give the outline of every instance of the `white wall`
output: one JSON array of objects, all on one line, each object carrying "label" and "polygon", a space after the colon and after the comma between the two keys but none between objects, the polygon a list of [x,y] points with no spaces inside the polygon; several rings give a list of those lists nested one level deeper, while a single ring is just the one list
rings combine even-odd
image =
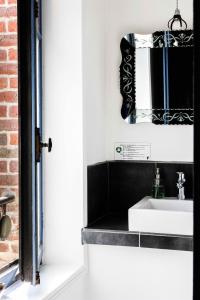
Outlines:
[{"label": "white wall", "polygon": [[[82,247],[80,241],[80,230],[82,226],[83,178],[86,168],[83,171],[83,165],[107,159],[113,159],[113,142],[118,141],[147,140],[153,143],[153,154],[152,159],[161,160],[192,160],[192,127],[154,127],[147,125],[127,126],[120,117],[121,97],[119,91],[119,76],[118,71],[121,58],[119,48],[119,41],[126,32],[142,32],[151,31],[162,28],[174,11],[174,0],[163,1],[159,0],[83,0],[83,24],[81,22],[81,0],[43,0],[44,28],[43,32],[44,44],[44,140],[51,136],[53,140],[53,150],[51,154],[46,154],[44,162],[45,226],[45,263],[67,263],[74,260],[82,264]],[[89,286],[91,299],[102,300],[119,299],[133,299],[132,295],[141,300],[180,300],[191,300],[192,257],[190,253],[180,252],[136,249],[124,247],[88,246],[89,254]],[[187,0],[182,0],[182,12],[185,17],[190,16],[192,11],[191,2]],[[84,163],[82,157],[82,91],[84,104],[84,142],[85,146]],[[82,86],[81,25],[83,25],[83,90]],[[170,297],[161,299],[157,291],[162,290],[166,295]],[[150,289],[153,294],[153,299],[149,298]],[[75,288],[74,295],[80,295]],[[127,291],[126,298],[123,295]]]},{"label": "white wall", "polygon": [[45,153],[44,162],[44,189],[45,213],[44,217],[45,233],[45,257],[44,262],[47,264],[65,264],[74,262],[78,264],[83,264],[83,248],[81,244],[81,229],[83,226],[83,151],[82,124],[83,120],[82,115],[82,92],[82,46],[81,42],[82,38],[81,25],[81,0],[43,0],[43,69],[44,73],[43,84],[44,105],[43,109],[44,121],[44,141],[50,136],[53,141],[53,148],[51,154]]},{"label": "white wall", "polygon": [[173,251],[149,249],[143,249],[128,247],[91,245],[89,246],[84,246],[88,248],[89,264],[89,272],[87,276],[84,274],[79,276],[50,299],[63,300],[67,299],[70,300],[119,300],[123,299],[128,300],[180,300],[192,300],[192,264],[193,256],[191,252]]},{"label": "white wall", "polygon": [[[127,33],[133,32],[142,33],[147,33],[166,28],[167,21],[174,13],[175,0],[169,0],[108,0],[104,1],[96,0],[85,0],[83,7],[83,51],[84,71],[83,75],[85,80],[84,87],[84,104],[87,108],[84,113],[85,122],[85,162],[91,164],[106,159],[114,159],[113,146],[114,142],[139,141],[152,143],[152,160],[181,161],[193,161],[193,126],[159,126],[146,124],[128,125],[121,119],[120,112],[122,101],[119,88],[119,66],[121,62],[121,56],[119,46],[121,38]],[[89,277],[89,293],[87,299],[96,300],[124,299],[129,300],[135,299],[146,300],[192,300],[192,253],[177,251],[172,251],[130,248],[126,247],[94,246],[90,245],[84,247],[88,249]],[[181,0],[180,7],[183,16],[187,21],[192,28],[192,0]],[[106,7],[104,12],[99,7],[100,3]]]},{"label": "white wall", "polygon": [[105,144],[106,126],[106,109],[105,86],[105,8],[105,0],[98,1],[96,0],[83,0],[83,12],[82,14],[83,18],[82,22],[83,46],[83,87],[84,107],[83,105],[84,113],[84,142],[86,151],[85,152],[85,160],[86,164],[91,164],[97,162],[106,160],[105,150],[106,148]]},{"label": "white wall", "polygon": [[[144,124],[130,125],[125,123],[120,114],[122,101],[122,97],[120,93],[119,68],[121,61],[121,55],[119,46],[121,38],[127,33],[133,32],[142,33],[150,33],[157,30],[166,29],[169,18],[173,16],[175,7],[175,0],[164,1],[158,0],[106,0],[85,0],[83,7],[83,66],[85,133],[86,160],[89,165],[106,159],[114,159],[114,142],[150,142],[152,145],[152,160],[183,161],[193,161],[193,126],[162,126],[151,124]],[[180,1],[181,14],[187,21],[190,29],[192,26],[192,0],[184,0]]]},{"label": "white wall", "polygon": [[[152,160],[183,161],[193,161],[193,126],[160,126],[152,124],[142,124],[132,125],[126,124],[120,116],[120,112],[122,100],[119,89],[119,66],[121,62],[121,55],[119,47],[121,38],[127,33],[133,32],[140,33],[150,33],[158,30],[167,29],[167,21],[174,15],[175,0],[160,1],[162,0],[110,0],[106,2],[106,19],[105,24],[106,28],[105,47],[105,53],[106,99],[106,129],[106,159],[114,159],[114,142],[129,142],[133,141],[140,142],[150,142],[152,145]],[[192,0],[183,0],[179,2],[182,15],[187,21],[190,28],[192,28]]]},{"label": "white wall", "polygon": [[90,287],[88,300],[119,300],[123,299],[128,300],[192,300],[192,254],[188,252],[145,249],[126,247],[92,245],[94,246],[89,246],[89,287]]},{"label": "white wall", "polygon": [[82,60],[83,72],[82,76],[83,82],[83,127],[84,135],[83,133],[84,151],[84,225],[87,226],[87,165],[106,160],[106,147],[105,143],[106,139],[106,121],[105,76],[105,29],[105,0],[97,1],[99,0],[84,0],[82,7]]}]

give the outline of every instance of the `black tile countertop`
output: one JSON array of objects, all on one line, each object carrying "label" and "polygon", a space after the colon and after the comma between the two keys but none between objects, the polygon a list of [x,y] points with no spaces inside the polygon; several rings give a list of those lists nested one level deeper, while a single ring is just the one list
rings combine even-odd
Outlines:
[{"label": "black tile countertop", "polygon": [[94,222],[89,224],[88,228],[95,229],[100,229],[113,230],[117,230],[128,231],[128,217],[127,213],[109,213],[98,219]]},{"label": "black tile countertop", "polygon": [[193,251],[193,236],[180,235],[176,235],[149,233],[143,233],[127,231],[119,230],[98,229],[90,228],[84,228],[82,231],[82,243],[86,244],[110,245],[135,247],[148,248],[161,249],[170,250],[189,251]]},{"label": "black tile countertop", "polygon": [[120,246],[127,246],[138,247],[139,245],[139,234],[134,232],[130,233],[127,231],[117,231],[101,230],[84,228],[82,231],[82,243],[85,244],[92,244]]},{"label": "black tile countertop", "polygon": [[115,214],[106,215],[82,230],[82,243],[85,244],[111,245],[122,246],[149,248],[185,251],[193,251],[193,236],[181,235],[174,235],[164,234],[136,232],[128,231],[128,221],[127,214]]}]

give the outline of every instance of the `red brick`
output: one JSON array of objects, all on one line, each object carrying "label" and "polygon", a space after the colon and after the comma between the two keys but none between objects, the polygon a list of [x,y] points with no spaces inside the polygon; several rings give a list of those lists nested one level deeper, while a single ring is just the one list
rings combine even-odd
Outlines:
[{"label": "red brick", "polygon": [[[0,186],[0,196],[2,196],[9,191],[8,190],[7,188],[1,188]],[[13,203],[14,203],[14,202],[13,201]],[[9,205],[10,205],[10,204],[9,203]]]},{"label": "red brick", "polygon": [[0,173],[6,173],[7,171],[7,161],[0,161]]},{"label": "red brick", "polygon": [[[12,132],[6,133],[0,133],[0,159],[0,196],[4,191],[11,190],[15,190],[16,194],[16,201],[8,206],[8,212],[12,220],[12,230],[8,240],[4,242],[0,242],[0,252],[12,252],[18,254],[19,252],[19,221],[18,214],[19,210],[18,197],[18,175],[16,174],[18,171],[18,136],[17,132],[18,126],[18,110],[17,103],[18,97],[17,90],[18,86],[17,71],[17,62],[18,58],[17,49],[17,21],[15,20],[17,15],[17,0],[0,0],[0,4],[5,5],[0,7],[0,17],[8,18],[4,23],[4,19],[0,19],[0,31],[2,35],[0,37],[0,132],[4,130]],[[10,78],[4,75],[15,75]],[[11,87],[11,91],[7,89]],[[7,115],[10,119],[6,119]],[[5,146],[8,144],[13,146]],[[6,8],[5,4],[9,5]]]},{"label": "red brick", "polygon": [[8,64],[4,63],[0,63],[0,74],[7,75],[16,75],[17,73],[17,64],[12,63]]},{"label": "red brick", "polygon": [[17,60],[18,58],[18,54],[16,49],[9,49],[8,56],[10,61],[11,60]]},{"label": "red brick", "polygon": [[17,231],[12,231],[9,236],[9,241],[18,241],[19,239],[19,232]]},{"label": "red brick", "polygon": [[19,253],[19,243],[20,242],[16,241],[14,242],[13,242],[11,246],[13,253]]},{"label": "red brick", "polygon": [[5,61],[7,58],[7,54],[6,50],[0,50],[0,61]]},{"label": "red brick", "polygon": [[18,145],[18,134],[17,133],[14,133],[10,134],[10,145]]},{"label": "red brick", "polygon": [[11,190],[14,194],[16,198],[17,196],[18,198],[19,190],[18,188],[11,188]]},{"label": "red brick", "polygon": [[7,106],[0,106],[0,117],[6,117],[7,115]]},{"label": "red brick", "polygon": [[3,47],[17,46],[17,32],[16,34],[14,33],[12,34],[5,34],[0,36],[0,46]]},{"label": "red brick", "polygon": [[16,77],[12,78],[10,78],[10,88],[18,88],[18,78]]},{"label": "red brick", "polygon": [[8,24],[8,31],[11,32],[17,32],[17,21],[15,20],[11,21],[9,21]]},{"label": "red brick", "polygon": [[17,92],[13,91],[6,91],[4,92],[0,92],[0,102],[16,102],[17,100]]},{"label": "red brick", "polygon": [[8,7],[6,12],[6,16],[9,17],[13,17],[17,16],[17,7],[15,6],[10,6],[12,7]]},{"label": "red brick", "polygon": [[6,145],[7,143],[7,134],[0,134],[0,145]]},{"label": "red brick", "polygon": [[11,117],[15,117],[13,118],[18,117],[18,106],[10,106],[9,109],[9,116]]},{"label": "red brick", "polygon": [[0,185],[7,186],[13,186],[18,185],[18,175],[0,175]]},{"label": "red brick", "polygon": [[10,34],[8,35],[1,35],[0,38],[0,46],[2,47],[17,46],[17,34]]},{"label": "red brick", "polygon": [[0,89],[2,89],[7,88],[8,84],[8,82],[7,78],[0,78]]},{"label": "red brick", "polygon": [[[15,230],[18,230],[19,232],[19,224],[17,224],[14,226]],[[19,209],[18,208],[17,213],[19,213]]]},{"label": "red brick", "polygon": [[[16,214],[12,215],[11,217],[13,224],[18,224],[19,223],[19,219],[17,215],[16,217]],[[20,208],[18,207],[17,207],[18,209]]]},{"label": "red brick", "polygon": [[0,31],[1,33],[6,32],[6,26],[5,22],[2,22],[1,20],[0,25]]},{"label": "red brick", "polygon": [[18,128],[18,120],[14,119],[8,120],[1,120],[0,118],[0,131],[6,130],[9,131],[16,131]]},{"label": "red brick", "polygon": [[0,158],[18,158],[18,150],[17,148],[13,149],[5,148],[6,147],[1,147],[0,150]]},{"label": "red brick", "polygon": [[0,252],[8,252],[9,250],[9,246],[8,242],[0,242]]},{"label": "red brick", "polygon": [[10,161],[9,166],[9,171],[13,173],[17,173],[18,171],[18,161]]},{"label": "red brick", "polygon": [[[19,208],[19,206],[14,202],[7,205],[7,212],[11,212],[16,211],[17,212]],[[8,189],[4,189],[5,191]],[[1,190],[3,190],[2,187]]]},{"label": "red brick", "polygon": [[6,17],[7,16],[6,13],[7,10],[6,7],[0,7],[0,17]]}]

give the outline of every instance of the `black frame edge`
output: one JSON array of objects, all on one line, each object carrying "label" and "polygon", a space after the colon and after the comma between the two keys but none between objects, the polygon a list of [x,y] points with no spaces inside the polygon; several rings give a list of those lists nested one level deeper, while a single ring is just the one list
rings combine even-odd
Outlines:
[{"label": "black frame edge", "polygon": [[32,62],[32,23],[33,1],[24,1],[17,0],[18,20],[18,75],[19,87],[18,91],[19,95],[19,103],[18,101],[19,109],[19,202],[20,236],[20,268],[21,280],[24,281],[33,282],[33,243],[32,239],[33,229],[32,225],[33,221],[32,211],[33,201],[32,173],[33,169],[32,163],[34,152],[33,154],[32,123],[32,102],[33,100],[32,95],[33,85]]}]

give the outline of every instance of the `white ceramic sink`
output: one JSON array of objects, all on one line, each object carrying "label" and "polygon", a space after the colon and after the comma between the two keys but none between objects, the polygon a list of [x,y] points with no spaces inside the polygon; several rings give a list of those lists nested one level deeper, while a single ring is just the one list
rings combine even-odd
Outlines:
[{"label": "white ceramic sink", "polygon": [[193,200],[179,200],[175,198],[154,199],[150,197],[146,197],[129,209],[128,215],[129,229],[130,231],[149,232],[170,234],[185,235],[193,235]]}]

